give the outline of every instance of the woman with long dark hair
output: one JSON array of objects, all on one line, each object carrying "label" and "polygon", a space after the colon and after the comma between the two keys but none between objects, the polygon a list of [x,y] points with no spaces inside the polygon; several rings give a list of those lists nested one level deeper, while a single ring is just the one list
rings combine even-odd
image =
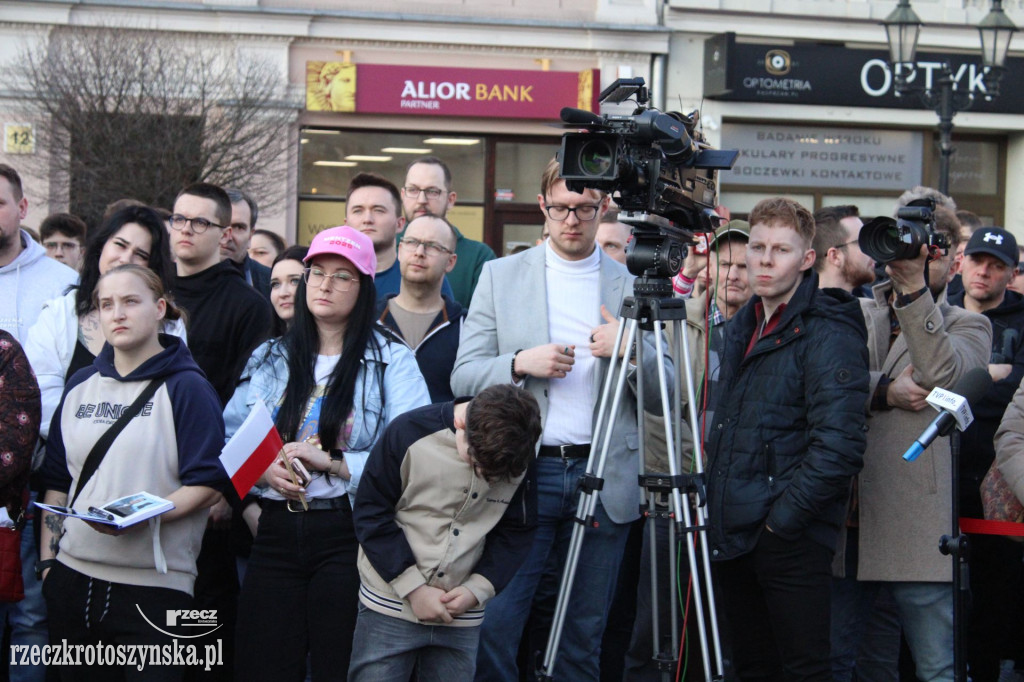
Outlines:
[{"label": "woman with long dark hair", "polygon": [[299,245],[289,247],[282,252],[274,259],[270,279],[270,298],[275,314],[273,337],[282,336],[294,317],[295,307],[295,296],[304,273],[305,265],[304,260],[308,253],[308,247]]},{"label": "woman with long dark hair", "polygon": [[284,442],[284,457],[303,466],[311,479],[297,486],[281,457],[263,475],[262,512],[239,599],[236,678],[247,680],[304,680],[308,652],[313,680],[345,679],[358,607],[357,542],[352,524],[351,503],[368,454],[388,423],[403,412],[430,403],[427,387],[412,353],[377,330],[374,323],[376,258],[370,238],[346,226],[327,229],[316,236],[305,259],[306,268],[296,293],[294,319],[286,334],[257,348],[243,373],[242,381],[224,412],[228,436],[232,435],[259,399],[271,412]]},{"label": "woman with long dark hair", "polygon": [[[108,269],[97,281],[93,297],[105,343],[94,362],[69,379],[47,440],[47,456],[39,475],[46,489],[45,502],[83,512],[143,491],[172,501],[174,508],[153,519],[122,529],[42,511],[40,560],[51,644],[167,645],[169,638],[151,625],[166,626],[168,611],[191,609],[197,557],[207,520],[207,508],[217,500],[226,476],[217,458],[224,443],[219,399],[180,338],[160,333],[164,321],[180,315],[155,272],[139,265],[127,264]],[[65,667],[59,669],[62,680],[132,679],[179,680],[185,675],[183,665],[149,666],[144,672],[118,667]]]},{"label": "woman with long dark hair", "polygon": [[[67,381],[75,372],[92,364],[105,342],[100,326],[99,313],[93,302],[95,288],[101,276],[121,264],[135,264],[149,268],[156,274],[165,290],[171,287],[174,277],[174,264],[171,258],[166,228],[158,213],[148,207],[135,205],[117,210],[89,236],[82,265],[80,282],[63,295],[44,304],[37,321],[30,329],[25,344],[25,350],[40,386],[42,406],[41,436],[46,439],[53,416]],[[181,319],[164,321],[162,332],[185,338],[185,325]]]}]

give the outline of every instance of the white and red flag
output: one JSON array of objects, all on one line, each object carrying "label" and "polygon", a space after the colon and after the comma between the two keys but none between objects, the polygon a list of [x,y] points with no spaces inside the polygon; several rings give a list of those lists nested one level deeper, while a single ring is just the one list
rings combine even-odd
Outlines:
[{"label": "white and red flag", "polygon": [[244,497],[260,477],[268,468],[283,448],[283,442],[270,414],[261,400],[256,401],[249,415],[223,449],[220,456],[220,460],[240,498]]}]

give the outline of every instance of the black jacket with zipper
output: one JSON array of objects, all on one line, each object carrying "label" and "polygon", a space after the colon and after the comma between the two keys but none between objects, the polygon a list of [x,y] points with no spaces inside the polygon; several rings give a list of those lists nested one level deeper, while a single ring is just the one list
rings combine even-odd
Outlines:
[{"label": "black jacket with zipper", "polygon": [[707,491],[712,559],[732,559],[751,552],[766,525],[783,539],[795,540],[805,536],[833,550],[845,515],[851,479],[862,467],[866,441],[865,411],[869,387],[867,333],[858,301],[843,290],[819,290],[817,274],[808,272],[787,304],[777,325],[759,339],[747,355],[746,350],[758,324],[756,307],[761,298],[755,295],[728,324],[719,386],[723,388],[708,442]]}]

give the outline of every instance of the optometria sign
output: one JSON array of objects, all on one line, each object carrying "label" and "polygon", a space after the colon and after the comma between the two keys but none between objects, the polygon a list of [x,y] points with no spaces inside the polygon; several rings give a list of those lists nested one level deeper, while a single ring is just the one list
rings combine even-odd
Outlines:
[{"label": "optometria sign", "polygon": [[[843,46],[806,44],[782,46],[737,42],[734,34],[721,34],[706,40],[704,54],[704,95],[711,99],[738,101],[918,109],[922,106],[917,96],[896,97],[893,68],[889,65],[887,53],[880,50],[851,49]],[[979,55],[919,52],[916,64],[900,66],[901,71],[911,84],[931,88],[936,82],[944,62],[948,60],[957,89],[975,95],[972,111],[1018,113],[1024,109],[1024,59],[1008,57],[999,97],[990,102],[985,100],[984,68]]]},{"label": "optometria sign", "polygon": [[306,110],[351,113],[382,113],[424,115],[546,119],[557,118],[562,107],[568,106],[596,111],[600,79],[597,69],[577,72],[525,71],[400,66],[310,61],[307,65]]}]

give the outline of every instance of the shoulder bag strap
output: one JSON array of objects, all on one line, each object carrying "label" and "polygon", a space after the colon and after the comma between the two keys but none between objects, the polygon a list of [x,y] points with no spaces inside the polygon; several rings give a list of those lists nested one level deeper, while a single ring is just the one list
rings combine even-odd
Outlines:
[{"label": "shoulder bag strap", "polygon": [[165,381],[163,377],[152,381],[147,385],[136,399],[119,418],[100,438],[92,448],[85,461],[74,492],[67,506],[72,507],[78,496],[97,469],[107,453],[112,443],[128,424],[141,410]]}]

